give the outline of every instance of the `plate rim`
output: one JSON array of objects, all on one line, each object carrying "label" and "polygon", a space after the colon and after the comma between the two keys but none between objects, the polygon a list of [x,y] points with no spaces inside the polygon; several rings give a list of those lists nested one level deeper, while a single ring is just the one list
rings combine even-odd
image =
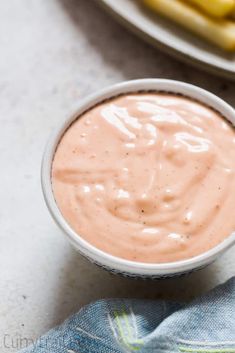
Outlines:
[{"label": "plate rim", "polygon": [[158,39],[145,31],[126,18],[107,2],[107,0],[94,0],[95,2],[115,19],[122,25],[123,25],[133,33],[154,47],[173,57],[178,60],[185,62],[198,68],[209,73],[225,78],[229,80],[235,80],[235,70],[233,71],[222,67],[216,64],[211,64],[199,58],[193,57],[189,54],[183,52],[178,49],[173,47],[169,44],[163,42]]}]

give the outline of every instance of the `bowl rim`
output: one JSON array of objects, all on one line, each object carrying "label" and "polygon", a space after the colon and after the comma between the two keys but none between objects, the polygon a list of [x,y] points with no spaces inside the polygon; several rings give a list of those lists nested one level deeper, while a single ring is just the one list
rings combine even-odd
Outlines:
[{"label": "bowl rim", "polygon": [[126,81],[107,87],[91,95],[80,101],[75,110],[75,113],[70,115],[62,121],[51,135],[44,151],[41,168],[41,182],[44,198],[51,215],[57,224],[63,231],[70,241],[80,253],[94,262],[113,271],[125,273],[132,275],[154,276],[161,275],[177,274],[190,271],[204,266],[213,261],[221,254],[235,243],[235,231],[223,241],[211,249],[197,256],[188,259],[164,263],[147,263],[130,261],[107,253],[97,248],[85,240],[76,232],[72,228],[63,217],[57,205],[53,194],[51,180],[51,166],[56,148],[61,138],[68,127],[86,111],[103,101],[122,94],[153,91],[180,94],[200,102],[216,110],[235,126],[235,110],[227,103],[215,95],[199,87],[184,82],[166,79],[155,79],[151,78]]}]

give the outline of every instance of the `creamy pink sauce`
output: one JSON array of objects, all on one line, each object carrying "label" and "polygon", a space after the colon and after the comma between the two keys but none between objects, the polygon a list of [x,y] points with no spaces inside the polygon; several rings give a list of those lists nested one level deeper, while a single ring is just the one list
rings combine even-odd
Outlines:
[{"label": "creamy pink sauce", "polygon": [[62,137],[55,154],[52,169],[52,184],[55,198],[59,208],[65,219],[78,234],[96,247],[110,254],[133,261],[152,263],[170,262],[190,258],[206,251],[221,242],[235,230],[235,129],[215,111],[190,99],[170,94],[148,93],[124,95],[110,100],[95,107],[74,122]]}]

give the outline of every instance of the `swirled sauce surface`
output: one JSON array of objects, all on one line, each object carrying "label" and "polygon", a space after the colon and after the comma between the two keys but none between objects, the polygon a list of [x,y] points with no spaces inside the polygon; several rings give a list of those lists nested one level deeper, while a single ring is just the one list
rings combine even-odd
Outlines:
[{"label": "swirled sauce surface", "polygon": [[140,93],[120,96],[96,106],[74,122],[62,137],[55,154],[52,169],[52,182],[55,199],[63,216],[75,231],[90,243],[106,252],[116,256],[134,261],[153,263],[170,262],[189,258],[202,253],[221,242],[235,230],[235,129],[215,111],[201,104],[186,98],[169,94],[144,94]]}]

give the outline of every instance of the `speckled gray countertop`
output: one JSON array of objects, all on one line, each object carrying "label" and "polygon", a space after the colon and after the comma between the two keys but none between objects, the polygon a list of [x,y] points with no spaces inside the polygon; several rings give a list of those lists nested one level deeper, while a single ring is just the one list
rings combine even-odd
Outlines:
[{"label": "speckled gray countertop", "polygon": [[0,2],[0,117],[1,121],[0,140],[0,198],[1,202],[0,219],[0,352],[5,353],[14,352],[52,327],[62,321],[70,314],[76,311],[84,304],[102,297],[131,297],[188,299],[217,285],[235,274],[235,249],[230,250],[218,261],[206,269],[184,278],[152,282],[134,281],[113,276],[95,267],[79,256],[62,236],[49,215],[43,201],[40,184],[40,165],[43,149],[49,134],[57,124],[66,115],[73,110],[79,99],[96,90],[113,83],[129,79],[148,77],[157,77],[177,79],[196,84],[214,92],[235,106],[235,84],[206,74],[176,61],[152,48],[122,28],[90,0],[13,0]]}]

